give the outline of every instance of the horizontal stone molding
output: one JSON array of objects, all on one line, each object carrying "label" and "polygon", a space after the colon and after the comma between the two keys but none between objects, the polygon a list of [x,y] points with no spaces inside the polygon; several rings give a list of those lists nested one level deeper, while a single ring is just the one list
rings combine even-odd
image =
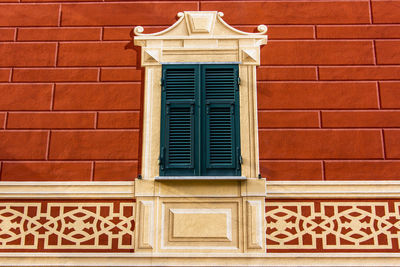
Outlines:
[{"label": "horizontal stone molding", "polygon": [[319,198],[367,198],[371,199],[378,198],[393,198],[400,197],[400,181],[266,181],[266,197],[270,199],[279,199],[308,198],[312,199]]},{"label": "horizontal stone molding", "polygon": [[[266,199],[279,199],[308,198],[310,199],[321,198],[395,198],[400,197],[400,181],[266,181]],[[77,198],[92,198],[101,199],[124,198],[131,198],[144,194],[140,192],[135,192],[135,181],[130,182],[0,182],[0,199],[8,199],[12,198],[19,199]],[[178,198],[184,196],[189,197],[193,196],[200,197],[226,197],[239,196],[240,192],[229,194],[218,195],[219,190],[216,190],[215,195],[209,193],[205,195],[193,192],[183,195],[176,192]],[[169,191],[167,192],[155,195],[173,197]],[[258,192],[253,195],[252,190],[248,189],[247,195],[252,195],[263,196]],[[151,185],[149,195],[154,195],[153,187]],[[260,190],[259,186],[257,183],[257,191]]]},{"label": "horizontal stone molding", "polygon": [[251,253],[253,254],[213,253],[170,253],[166,254],[150,253],[43,253],[2,253],[0,256],[0,266],[96,266],[191,266],[195,265],[220,266],[398,266],[400,259],[400,255],[392,253],[283,253]]},{"label": "horizontal stone molding", "polygon": [[0,182],[0,199],[37,199],[60,198],[87,198],[104,199],[127,198],[134,198],[134,182]]}]

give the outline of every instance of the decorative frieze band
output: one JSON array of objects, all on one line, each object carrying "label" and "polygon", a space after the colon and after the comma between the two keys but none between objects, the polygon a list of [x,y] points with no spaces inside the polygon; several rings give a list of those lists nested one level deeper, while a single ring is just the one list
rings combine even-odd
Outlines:
[{"label": "decorative frieze band", "polygon": [[400,199],[390,200],[334,200],[290,200],[286,201],[278,200],[267,200],[265,204],[266,220],[267,227],[266,231],[267,237],[267,252],[392,252],[400,253]]},{"label": "decorative frieze band", "polygon": [[134,247],[135,209],[135,200],[115,200],[111,201],[97,200],[88,201],[84,200],[75,201],[65,200],[50,200],[34,201],[9,200],[0,202],[0,252],[10,251],[33,252],[66,252],[77,251],[88,252],[92,251],[115,252],[133,252]]}]

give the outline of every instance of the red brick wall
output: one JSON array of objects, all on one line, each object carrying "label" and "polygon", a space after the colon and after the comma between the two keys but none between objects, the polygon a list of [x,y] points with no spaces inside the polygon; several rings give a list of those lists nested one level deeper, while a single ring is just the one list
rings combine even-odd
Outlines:
[{"label": "red brick wall", "polygon": [[138,65],[137,49],[131,42],[133,25],[145,25],[145,32],[158,31],[173,23],[177,12],[187,10],[217,10],[225,13],[225,20],[232,25],[247,31],[253,31],[258,24],[269,25],[269,44],[262,48],[262,65],[258,71],[258,93],[260,141],[261,174],[271,180],[318,180],[397,179],[400,175],[400,1],[242,1],[182,1],[176,2],[128,1],[118,2],[55,0],[0,0],[0,153],[2,181],[132,180],[139,174],[141,109],[142,103],[142,71]]}]

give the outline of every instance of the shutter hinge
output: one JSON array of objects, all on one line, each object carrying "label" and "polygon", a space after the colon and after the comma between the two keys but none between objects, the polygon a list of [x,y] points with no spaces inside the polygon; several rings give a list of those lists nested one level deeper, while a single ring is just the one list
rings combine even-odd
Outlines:
[{"label": "shutter hinge", "polygon": [[162,146],[161,151],[159,158],[159,165],[161,166],[161,170],[164,170],[164,161],[165,147],[163,147]]},{"label": "shutter hinge", "polygon": [[241,84],[241,80],[240,77],[237,77],[237,84],[240,85]]},{"label": "shutter hinge", "polygon": [[163,77],[160,81],[160,85],[161,85],[163,92],[165,89],[165,80]]},{"label": "shutter hinge", "polygon": [[243,160],[240,149],[239,147],[236,148],[237,158],[237,170],[240,170],[241,168],[242,163],[243,165]]}]

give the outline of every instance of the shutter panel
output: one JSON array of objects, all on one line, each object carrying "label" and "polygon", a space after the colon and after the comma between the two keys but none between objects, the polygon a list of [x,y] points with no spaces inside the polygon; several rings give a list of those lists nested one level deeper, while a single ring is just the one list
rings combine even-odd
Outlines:
[{"label": "shutter panel", "polygon": [[166,142],[167,146],[166,161],[168,168],[194,168],[193,157],[194,116],[194,105],[189,103],[185,103],[167,102],[166,127],[167,137]]},{"label": "shutter panel", "polygon": [[195,165],[194,141],[195,139],[195,99],[197,83],[197,74],[196,67],[190,66],[163,66],[163,73],[162,109],[161,124],[161,157],[160,175],[194,175]]},{"label": "shutter panel", "polygon": [[205,159],[206,175],[240,175],[240,165],[238,161],[240,150],[239,127],[238,83],[238,71],[237,66],[229,65],[207,65],[203,67],[203,87],[205,91],[205,132],[206,144]]}]

